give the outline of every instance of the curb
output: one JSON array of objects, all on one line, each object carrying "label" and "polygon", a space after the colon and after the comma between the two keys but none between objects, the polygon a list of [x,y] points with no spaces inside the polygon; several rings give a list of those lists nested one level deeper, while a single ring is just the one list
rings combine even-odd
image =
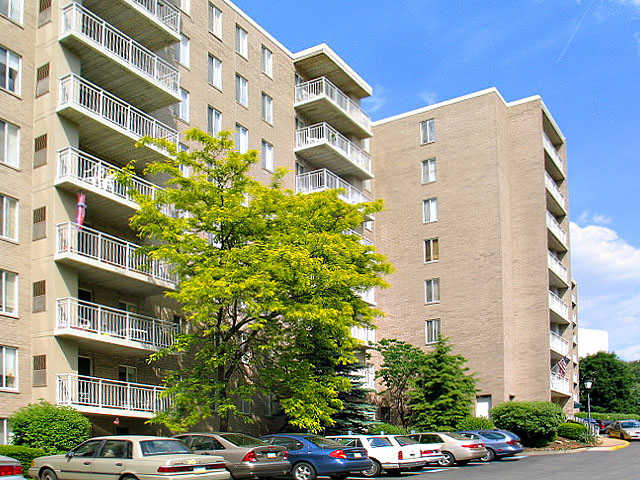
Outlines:
[{"label": "curb", "polygon": [[586,447],[574,449],[566,450],[538,450],[528,451],[526,450],[522,453],[528,456],[553,455],[559,455],[576,453],[585,452],[608,452],[623,449],[629,446],[631,444],[627,441],[622,441],[625,443],[609,447]]},{"label": "curb", "polygon": [[624,442],[623,444],[610,447],[595,447],[587,450],[594,451],[614,451],[618,450],[623,449],[629,446],[631,444],[627,441],[622,441]]}]

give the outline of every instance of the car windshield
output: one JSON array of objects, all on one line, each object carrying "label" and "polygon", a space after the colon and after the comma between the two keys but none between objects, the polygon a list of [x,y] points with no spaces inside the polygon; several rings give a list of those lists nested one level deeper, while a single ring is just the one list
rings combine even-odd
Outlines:
[{"label": "car windshield", "polygon": [[482,432],[482,436],[489,439],[496,440],[503,440],[507,437],[506,436],[496,432]]},{"label": "car windshield", "polygon": [[406,436],[397,436],[395,437],[394,437],[400,446],[404,446],[409,445],[418,444],[419,442],[413,439]]},{"label": "car windshield", "polygon": [[622,428],[640,428],[640,422],[634,421],[630,421],[626,422],[622,422]]},{"label": "car windshield", "polygon": [[218,436],[237,446],[244,447],[248,447],[265,446],[269,444],[259,439],[244,434],[230,433],[223,433]]},{"label": "car windshield", "polygon": [[319,436],[305,436],[304,438],[308,441],[319,447],[327,447],[331,448],[336,447],[341,447],[342,445],[334,440]]},{"label": "car windshield", "polygon": [[444,434],[456,440],[464,440],[475,439],[479,438],[476,435],[470,434],[447,433],[446,433]]},{"label": "car windshield", "polygon": [[140,446],[143,456],[179,454],[190,454],[191,452],[183,443],[177,440],[171,440],[167,439],[165,440],[148,440],[140,442]]}]

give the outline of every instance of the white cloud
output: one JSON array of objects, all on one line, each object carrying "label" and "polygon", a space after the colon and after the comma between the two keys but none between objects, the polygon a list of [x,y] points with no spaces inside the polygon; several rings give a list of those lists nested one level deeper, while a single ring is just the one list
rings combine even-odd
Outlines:
[{"label": "white cloud", "polygon": [[384,86],[380,85],[375,85],[373,88],[373,95],[362,100],[364,109],[369,113],[374,113],[382,109],[386,104],[388,100],[388,94],[387,90]]},{"label": "white cloud", "polygon": [[589,210],[584,210],[577,219],[580,224],[587,224],[592,223],[598,225],[608,225],[612,223],[612,218],[606,215],[600,213],[594,212],[593,213]]},{"label": "white cloud", "polygon": [[436,103],[438,99],[438,95],[434,92],[430,91],[423,91],[418,94],[419,98],[428,105],[431,105]]}]

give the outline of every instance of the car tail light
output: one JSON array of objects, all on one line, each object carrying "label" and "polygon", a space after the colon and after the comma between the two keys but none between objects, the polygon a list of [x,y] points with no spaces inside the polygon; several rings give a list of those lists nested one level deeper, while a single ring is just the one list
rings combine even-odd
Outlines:
[{"label": "car tail light", "polygon": [[422,450],[421,453],[422,456],[425,456],[433,454],[438,452],[435,450]]},{"label": "car tail light", "polygon": [[246,453],[242,460],[242,462],[257,462],[257,457],[255,452],[254,451],[250,451]]},{"label": "car tail light", "polygon": [[226,464],[223,462],[214,463],[201,465],[185,465],[165,466],[161,466],[157,469],[159,473],[179,473],[193,471],[195,467],[203,467],[207,470],[223,469],[226,468]]},{"label": "car tail light", "polygon": [[284,450],[286,451],[282,451],[282,456],[284,460],[288,459],[288,451]]},{"label": "car tail light", "polygon": [[403,460],[403,452],[404,451],[400,450],[398,452],[398,460]]},{"label": "car tail light", "polygon": [[20,475],[23,473],[21,465],[1,465],[0,468],[0,476]]},{"label": "car tail light", "polygon": [[461,445],[461,447],[466,448],[481,448],[482,444],[477,444],[471,444]]},{"label": "car tail light", "polygon": [[334,458],[343,459],[347,459],[347,457],[346,453],[342,450],[335,450],[331,452],[328,455]]},{"label": "car tail light", "polygon": [[519,442],[515,440],[511,440],[506,442],[509,445],[517,445]]}]

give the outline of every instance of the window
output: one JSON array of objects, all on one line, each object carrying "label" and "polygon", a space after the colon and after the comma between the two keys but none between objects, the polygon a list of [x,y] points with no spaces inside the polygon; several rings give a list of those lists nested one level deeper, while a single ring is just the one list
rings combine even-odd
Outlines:
[{"label": "window", "polygon": [[262,95],[262,119],[268,123],[273,125],[273,98],[267,94],[263,92]]},{"label": "window", "polygon": [[248,58],[248,36],[247,31],[238,25],[236,25],[235,38],[235,51],[245,58]]},{"label": "window", "polygon": [[274,172],[274,150],[273,145],[266,141],[262,139],[262,165],[264,169],[270,172]]},{"label": "window", "polygon": [[426,263],[435,262],[439,260],[439,242],[437,238],[432,239],[424,240],[424,262]]},{"label": "window", "polygon": [[420,132],[421,144],[425,144],[430,143],[435,141],[435,119],[430,119],[420,123]]},{"label": "window", "polygon": [[43,65],[37,69],[36,80],[36,91],[35,93],[36,97],[40,96],[49,91],[49,84],[50,64],[48,63]]},{"label": "window", "polygon": [[122,382],[126,382],[135,383],[137,382],[137,368],[133,366],[122,365],[118,367],[118,380]]},{"label": "window", "polygon": [[18,237],[18,202],[16,199],[6,196],[0,194],[0,237],[17,241]]},{"label": "window", "polygon": [[236,147],[240,153],[248,153],[248,129],[239,124],[236,124],[235,143]]},{"label": "window", "polygon": [[2,418],[0,421],[0,444],[4,445],[8,445],[12,443],[13,433],[6,418]]},{"label": "window", "polygon": [[34,139],[34,157],[33,168],[37,168],[46,165],[47,161],[47,152],[48,140],[47,133],[39,136]]},{"label": "window", "polygon": [[124,440],[106,440],[99,454],[99,458],[103,458],[126,459],[132,458],[132,446],[131,442]]},{"label": "window", "polygon": [[21,57],[17,54],[0,46],[0,87],[20,95],[21,65]]},{"label": "window", "polygon": [[181,101],[174,105],[174,114],[183,121],[188,122],[189,120],[189,92],[181,88],[180,91]]},{"label": "window", "polygon": [[32,386],[41,387],[47,385],[46,380],[46,355],[33,355],[33,371]]},{"label": "window", "polygon": [[215,6],[209,2],[208,9],[208,28],[209,32],[221,39],[222,37],[222,11]]},{"label": "window", "polygon": [[222,89],[222,61],[210,54],[208,56],[208,82],[212,85],[219,89]]},{"label": "window", "polygon": [[440,288],[439,279],[437,278],[435,279],[425,280],[425,303],[440,303]]},{"label": "window", "polygon": [[77,447],[73,450],[74,454],[74,457],[93,457],[98,453],[99,448],[102,444],[102,440],[91,440],[84,443]]},{"label": "window", "polygon": [[190,0],[180,0],[179,2],[179,6],[183,13],[190,14],[190,8],[191,4]]},{"label": "window", "polygon": [[371,192],[372,188],[372,183],[370,179],[364,179],[362,183],[363,189],[367,191],[367,192]]},{"label": "window", "polygon": [[262,72],[268,76],[273,78],[273,55],[272,51],[263,45],[261,51],[262,55],[261,56],[261,62]]},{"label": "window", "polygon": [[46,310],[46,281],[44,280],[33,282],[32,287],[32,312],[35,313],[42,312]]},{"label": "window", "polygon": [[425,322],[425,343],[430,344],[438,342],[439,338],[441,334],[441,324],[440,319],[430,319]]},{"label": "window", "polygon": [[176,43],[174,47],[174,59],[182,65],[188,68],[189,67],[190,49],[189,38],[181,34],[180,42]]},{"label": "window", "polygon": [[23,0],[0,0],[0,15],[4,15],[13,21],[21,24],[23,19]]},{"label": "window", "polygon": [[195,451],[206,451],[213,450],[224,449],[224,447],[218,440],[213,437],[206,436],[202,435],[196,435],[191,438],[190,448]]},{"label": "window", "polygon": [[437,198],[430,198],[432,199],[423,200],[423,223],[427,223],[434,222],[438,220],[438,215]]},{"label": "window", "polygon": [[33,210],[33,215],[32,240],[34,241],[46,238],[46,207],[44,206]]},{"label": "window", "polygon": [[222,113],[210,106],[208,106],[207,111],[207,130],[208,134],[217,136],[222,129]]},{"label": "window", "polygon": [[18,275],[14,273],[2,270],[0,270],[0,313],[16,315],[18,310],[17,304],[18,286]]},{"label": "window", "polygon": [[251,414],[253,409],[253,402],[250,400],[244,399],[240,399],[238,403],[238,408],[240,412],[246,415]]},{"label": "window", "polygon": [[41,26],[51,20],[51,10],[52,0],[40,0],[39,3],[38,22],[38,26]]},{"label": "window", "polygon": [[15,167],[19,167],[19,152],[20,132],[20,128],[10,123],[0,120],[0,162]]},{"label": "window", "polygon": [[428,183],[436,181],[436,158],[425,160],[422,163],[422,183]]},{"label": "window", "polygon": [[6,389],[17,390],[18,386],[17,378],[18,374],[18,366],[17,349],[11,347],[1,346],[1,355],[0,360],[2,364],[0,368],[1,369],[0,374],[1,374],[0,381],[0,388]]},{"label": "window", "polygon": [[245,78],[238,74],[236,74],[236,101],[240,104],[244,106],[248,106],[248,82]]}]

